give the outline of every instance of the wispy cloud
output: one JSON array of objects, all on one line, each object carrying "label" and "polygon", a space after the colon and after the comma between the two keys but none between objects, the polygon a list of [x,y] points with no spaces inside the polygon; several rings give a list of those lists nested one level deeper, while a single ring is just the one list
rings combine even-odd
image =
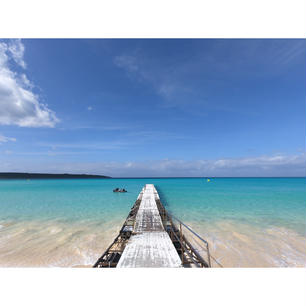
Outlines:
[{"label": "wispy cloud", "polygon": [[[271,59],[278,65],[281,66],[287,66],[302,55],[304,55],[305,56],[301,57],[305,59],[306,53],[306,40],[304,39],[295,40],[291,39],[293,40],[287,40],[286,43],[279,46],[276,45],[274,50],[274,54],[270,54]],[[277,40],[276,43],[277,45]]]},{"label": "wispy cloud", "polygon": [[117,66],[125,69],[129,72],[131,73],[132,72],[139,71],[139,64],[137,61],[137,60],[136,56],[128,55],[119,55],[114,58],[114,62]]},{"label": "wispy cloud", "polygon": [[59,173],[59,172],[80,173],[92,173],[109,175],[115,177],[156,177],[160,176],[173,177],[187,176],[194,177],[212,177],[216,176],[225,177],[249,177],[253,176],[264,177],[273,176],[277,177],[286,176],[306,176],[306,153],[296,155],[284,155],[262,156],[249,158],[245,158],[209,160],[196,160],[192,161],[163,159],[164,160],[131,161],[119,162],[73,163],[32,164],[26,169],[24,165],[19,167],[16,163],[13,166],[8,163],[3,163],[1,171],[12,171],[12,166],[14,171],[45,171]]},{"label": "wispy cloud", "polygon": [[0,134],[0,145],[2,143],[11,141],[14,142],[16,141],[16,138],[10,137],[5,136]]},{"label": "wispy cloud", "polygon": [[124,131],[129,130],[134,128],[135,127],[120,125],[105,125],[101,126],[97,125],[80,125],[76,126],[71,126],[61,127],[57,127],[57,129],[64,131],[68,131],[87,130],[92,130],[111,131],[117,131],[121,130]]},{"label": "wispy cloud", "polygon": [[139,52],[135,54],[125,54],[114,57],[114,64],[118,67],[124,70],[131,79],[134,79],[139,82],[144,82],[148,84],[153,87],[156,93],[166,99],[171,98],[173,93],[178,92],[184,90],[184,86],[181,84],[179,84],[177,79],[172,77],[168,67],[157,65],[146,57],[141,56]]},{"label": "wispy cloud", "polygon": [[[114,140],[109,141],[91,142],[87,142],[81,141],[83,142],[67,143],[59,143],[45,142],[41,142],[37,143],[38,146],[43,147],[49,148],[53,150],[62,149],[70,149],[75,150],[75,149],[84,151],[86,152],[91,151],[112,150],[116,150],[121,149],[125,147],[133,145],[133,143],[126,141]],[[71,152],[74,153],[76,152]]]},{"label": "wispy cloud", "polygon": [[15,62],[23,68],[25,69],[26,68],[26,64],[23,58],[25,49],[23,44],[22,44],[21,40],[15,40],[11,43],[6,45],[8,50]]},{"label": "wispy cloud", "polygon": [[[108,132],[120,131],[119,135],[111,136],[115,139],[103,139],[102,136],[100,141],[91,141],[90,139],[77,141],[61,142],[56,142],[42,141],[35,143],[35,146],[46,148],[53,150],[76,150],[79,152],[87,152],[111,150],[117,150],[129,148],[141,147],[144,145],[158,143],[161,141],[170,140],[178,140],[192,138],[182,134],[165,131],[155,131],[129,127],[125,128],[124,126],[118,126],[88,127],[84,126],[73,129],[67,129],[68,131],[72,130],[87,129],[92,129],[96,130],[99,129],[108,135]],[[71,151],[72,154],[76,154],[76,152]]]},{"label": "wispy cloud", "polygon": [[[128,53],[122,54],[114,57],[114,64],[121,69],[125,71],[130,78],[137,82],[142,82],[152,87],[156,94],[164,98],[166,106],[185,106],[191,103],[197,103],[214,108],[216,107],[207,101],[212,93],[215,95],[218,88],[223,88],[225,84],[230,84],[234,81],[252,77],[253,78],[274,78],[276,75],[285,74],[290,66],[301,64],[301,60],[305,61],[306,51],[306,40],[279,40],[224,40],[212,41],[209,47],[201,41],[196,41],[198,47],[188,57],[182,58],[175,53],[172,58],[168,57],[158,61],[139,49],[132,50]],[[218,105],[227,106],[219,100]],[[189,50],[194,50],[191,46]],[[227,111],[225,106],[224,110]]]},{"label": "wispy cloud", "polygon": [[[132,162],[126,162],[121,164],[105,165],[100,167],[109,174],[120,176],[238,176],[306,176],[306,157],[305,153],[300,155],[288,156],[283,155],[267,156],[263,156],[251,158],[229,159],[188,161],[182,160],[168,160],[168,159],[156,161]],[[109,168],[113,166],[113,170]]]},{"label": "wispy cloud", "polygon": [[29,80],[27,76],[24,72],[20,73],[14,67],[13,62],[23,70],[26,68],[26,64],[24,60],[24,46],[20,40],[13,40],[8,42],[0,42],[0,124],[5,125],[15,125],[23,127],[52,127],[59,121],[54,112],[49,109],[46,105],[41,103],[38,95],[33,92],[34,85]]}]

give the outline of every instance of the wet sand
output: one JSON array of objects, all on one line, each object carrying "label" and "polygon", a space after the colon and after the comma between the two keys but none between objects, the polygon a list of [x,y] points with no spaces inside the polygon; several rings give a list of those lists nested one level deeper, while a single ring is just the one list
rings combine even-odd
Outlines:
[{"label": "wet sand", "polygon": [[[223,221],[204,226],[200,224],[190,224],[193,229],[209,242],[211,254],[225,267],[306,267],[306,238],[292,230],[280,227],[270,227],[265,229],[245,224],[239,224],[228,221]],[[218,267],[218,265],[213,263],[213,267]]]},{"label": "wet sand", "polygon": [[3,226],[0,230],[0,267],[79,267],[92,266],[108,246],[113,240],[120,229],[120,225],[116,223],[112,223],[102,226],[98,224],[88,223],[67,224],[58,222],[33,222],[27,222],[8,224],[2,224]]},{"label": "wet sand", "polygon": [[[60,222],[22,221],[24,222],[2,223],[0,230],[0,267],[91,267],[115,238],[122,224],[117,221],[109,222],[104,224],[87,222],[69,223]],[[278,227],[271,227],[264,229],[246,224],[239,224],[229,221],[223,221],[209,224],[197,223],[187,223],[209,242],[211,254],[225,267],[306,267],[306,238],[289,229]],[[213,263],[214,268],[218,266]],[[199,245],[198,250],[202,251]]]}]

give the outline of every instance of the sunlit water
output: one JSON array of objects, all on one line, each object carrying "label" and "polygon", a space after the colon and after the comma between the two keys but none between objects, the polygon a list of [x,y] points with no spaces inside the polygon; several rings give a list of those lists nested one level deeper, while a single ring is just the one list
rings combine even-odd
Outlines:
[{"label": "sunlit water", "polygon": [[[151,183],[155,185],[166,208],[209,241],[212,253],[225,267],[306,266],[306,181],[302,178],[221,178],[208,180],[201,178],[168,178],[166,179],[100,179],[48,180],[0,180],[0,266],[60,266],[67,267],[92,265],[115,237],[144,184]],[[112,190],[117,187],[128,189],[128,193],[113,193]]]}]

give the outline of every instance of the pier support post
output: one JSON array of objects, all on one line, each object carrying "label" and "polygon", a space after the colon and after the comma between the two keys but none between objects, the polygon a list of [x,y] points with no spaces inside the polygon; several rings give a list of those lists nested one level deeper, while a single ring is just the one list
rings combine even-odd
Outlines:
[{"label": "pier support post", "polygon": [[183,265],[184,263],[184,253],[183,244],[182,229],[182,225],[180,222],[180,236],[181,252],[181,259]]}]

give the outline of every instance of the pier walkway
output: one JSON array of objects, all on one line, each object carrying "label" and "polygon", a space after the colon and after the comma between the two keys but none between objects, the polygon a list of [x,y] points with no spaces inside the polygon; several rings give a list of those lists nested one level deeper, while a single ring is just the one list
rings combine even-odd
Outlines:
[{"label": "pier walkway", "polygon": [[172,268],[187,267],[200,267],[204,268],[211,267],[211,257],[220,267],[221,265],[210,255],[208,242],[201,237],[188,226],[167,212],[161,202],[158,194],[153,184],[146,184],[142,189],[137,199],[125,221],[119,233],[113,242],[96,262],[93,267],[98,268],[109,268],[113,267],[122,268],[147,267],[168,267]]},{"label": "pier walkway", "polygon": [[158,195],[154,185],[147,184],[143,190],[142,199],[137,213],[132,237],[129,240],[118,263],[117,268],[134,267],[182,267],[181,260],[168,234],[165,230],[163,224],[156,202]]}]

